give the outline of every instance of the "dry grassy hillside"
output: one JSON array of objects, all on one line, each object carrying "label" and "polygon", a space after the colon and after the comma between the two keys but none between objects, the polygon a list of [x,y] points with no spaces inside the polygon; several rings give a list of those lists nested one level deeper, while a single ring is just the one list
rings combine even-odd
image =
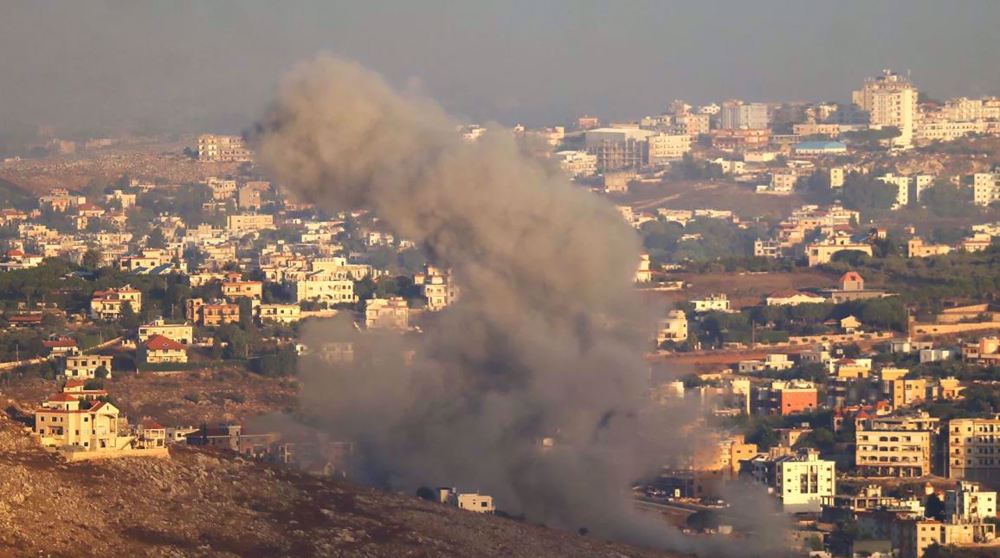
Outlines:
[{"label": "dry grassy hillside", "polygon": [[483,516],[404,496],[388,494],[334,480],[316,478],[288,470],[185,447],[173,447],[171,460],[123,459],[101,462],[67,464],[34,445],[21,424],[0,414],[0,558],[20,556],[84,557],[89,556],[403,557],[468,556],[491,557],[648,557],[664,555],[491,516]]}]

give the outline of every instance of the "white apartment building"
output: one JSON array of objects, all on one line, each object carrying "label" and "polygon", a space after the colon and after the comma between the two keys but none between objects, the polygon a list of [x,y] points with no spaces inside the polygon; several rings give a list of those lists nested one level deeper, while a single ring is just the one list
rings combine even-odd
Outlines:
[{"label": "white apartment building", "polygon": [[821,511],[821,505],[824,499],[832,499],[836,492],[835,462],[821,459],[817,450],[810,449],[793,456],[786,456],[778,458],[775,465],[775,492],[781,503],[784,513],[816,513]]},{"label": "white apartment building", "polygon": [[995,172],[991,173],[975,173],[973,176],[973,204],[981,206],[987,206],[1000,200],[1000,172]]},{"label": "white apartment building", "polygon": [[354,303],[358,301],[354,293],[354,281],[349,279],[322,279],[306,278],[301,280],[290,282],[296,294],[296,302],[309,301],[324,302],[333,304],[340,303]]},{"label": "white apartment building", "polygon": [[954,490],[945,491],[945,518],[952,521],[971,521],[997,517],[997,491],[983,491],[978,483],[965,481],[960,481]]},{"label": "white apartment building", "polygon": [[597,170],[597,155],[583,151],[578,151],[568,150],[566,151],[559,151],[555,155],[563,172],[572,177],[585,176],[590,176],[596,174]]},{"label": "white apartment building", "polygon": [[670,310],[665,319],[660,320],[658,325],[656,342],[658,347],[668,341],[681,343],[687,340],[688,336],[688,321],[685,314],[682,310]]},{"label": "white apartment building", "polygon": [[647,137],[648,147],[648,164],[654,166],[666,164],[672,161],[680,160],[691,148],[691,136],[686,134],[658,134]]},{"label": "white apartment building", "polygon": [[869,114],[869,124],[874,127],[896,127],[901,134],[892,141],[895,147],[911,147],[914,137],[914,130],[917,117],[918,91],[908,79],[889,70],[884,70],[881,76],[866,79],[862,89],[852,93],[853,102]]},{"label": "white apartment building", "polygon": [[714,311],[727,312],[731,311],[731,304],[727,297],[724,293],[710,295],[702,299],[696,299],[690,301],[697,313]]}]

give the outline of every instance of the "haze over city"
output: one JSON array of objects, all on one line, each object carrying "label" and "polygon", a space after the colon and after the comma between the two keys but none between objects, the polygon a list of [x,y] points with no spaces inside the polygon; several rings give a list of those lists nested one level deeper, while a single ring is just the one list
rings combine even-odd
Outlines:
[{"label": "haze over city", "polygon": [[1000,38],[995,32],[1000,6],[993,2],[882,1],[792,2],[785,0],[609,3],[588,0],[544,2],[347,2],[305,1],[133,2],[120,1],[44,2],[3,2],[0,15],[0,73],[4,78],[0,135],[32,133],[40,122],[52,125],[65,134],[111,130],[191,131],[202,124],[232,132],[242,130],[266,105],[280,76],[295,62],[324,50],[360,61],[399,85],[424,91],[452,113],[469,120],[496,120],[505,124],[561,124],[584,112],[618,118],[661,112],[672,98],[702,103],[732,97],[754,100],[849,100],[850,85],[883,68],[910,71],[933,97],[1000,94],[1000,73],[982,70],[979,61],[1000,51]]}]

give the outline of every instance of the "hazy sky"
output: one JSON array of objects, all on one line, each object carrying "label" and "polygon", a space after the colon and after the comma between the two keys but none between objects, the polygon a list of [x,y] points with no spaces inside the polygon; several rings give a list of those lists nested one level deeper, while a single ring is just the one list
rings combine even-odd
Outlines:
[{"label": "hazy sky", "polygon": [[145,2],[136,0],[0,0],[0,134],[51,124],[61,133],[96,127],[191,131],[239,129],[252,121],[270,97],[277,79],[296,62],[323,50],[358,59],[401,85],[417,86],[463,118],[535,124],[564,122],[583,112],[618,118],[661,112],[674,97],[699,102],[735,97],[756,100],[844,100],[863,78],[885,67],[911,72],[916,85],[937,97],[1000,94],[1000,75],[996,60],[1000,50],[1000,3],[993,0],[742,1],[505,0],[501,2],[420,0],[379,1],[211,0]]}]

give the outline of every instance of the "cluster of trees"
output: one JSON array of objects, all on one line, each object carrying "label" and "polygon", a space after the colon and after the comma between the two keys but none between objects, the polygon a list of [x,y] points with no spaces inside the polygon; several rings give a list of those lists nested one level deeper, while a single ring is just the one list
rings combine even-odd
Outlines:
[{"label": "cluster of trees", "polygon": [[722,178],[724,174],[721,166],[706,160],[697,160],[689,153],[685,153],[680,161],[670,165],[670,177],[676,180],[713,180]]},{"label": "cluster of trees", "polygon": [[[689,324],[691,335],[705,344],[717,346],[727,342],[748,343],[755,335],[757,342],[769,342],[786,341],[790,335],[817,335],[833,331],[824,322],[841,319],[852,315],[868,326],[897,331],[905,331],[907,324],[907,312],[903,303],[897,296],[845,302],[839,304],[825,303],[773,306],[758,306],[731,313],[719,312],[704,313]],[[685,309],[690,315],[694,310],[688,305]]]},{"label": "cluster of trees", "polygon": [[[686,227],[672,221],[658,220],[644,223],[640,231],[643,238],[643,244],[654,262],[680,262],[684,261],[701,262],[728,260],[735,263],[734,258],[749,258],[752,253],[753,244],[756,239],[765,236],[766,231],[756,227],[741,228],[726,220],[705,218],[689,221]],[[697,238],[681,239],[684,235],[701,236]]]},{"label": "cluster of trees", "polygon": [[899,289],[905,302],[924,306],[939,304],[942,299],[995,300],[1000,288],[1000,248],[995,246],[985,251],[974,253],[954,253],[938,257],[909,259],[900,257],[869,258],[847,264],[834,262],[825,267],[831,271],[842,273],[853,269],[862,274],[870,284],[890,284]]}]

